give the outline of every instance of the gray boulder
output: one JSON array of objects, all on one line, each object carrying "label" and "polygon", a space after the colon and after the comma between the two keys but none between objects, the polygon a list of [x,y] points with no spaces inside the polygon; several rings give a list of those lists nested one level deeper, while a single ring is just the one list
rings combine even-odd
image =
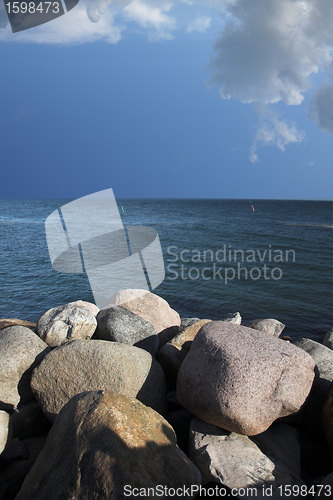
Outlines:
[{"label": "gray boulder", "polygon": [[137,398],[160,413],[165,414],[166,402],[165,380],[162,368],[150,354],[142,349],[124,344],[99,340],[77,340],[65,344],[55,349],[47,355],[41,364],[34,370],[31,380],[31,386],[35,396],[45,415],[53,423],[56,416],[67,401],[75,395],[84,391],[99,390],[108,390],[128,396]]},{"label": "gray boulder", "polygon": [[101,310],[97,316],[97,328],[94,337],[104,340],[118,342],[138,347],[147,351],[153,356],[156,354],[159,343],[159,339],[152,324],[133,313],[129,310],[121,306],[114,306],[107,309]]},{"label": "gray boulder", "polygon": [[314,376],[314,362],[310,355],[293,345],[275,337],[255,330],[228,322],[217,321],[206,324],[200,329],[192,343],[191,349],[180,367],[177,382],[177,398],[181,405],[203,420],[230,431],[248,435],[255,435],[265,431],[277,418],[296,413],[304,403],[310,391]]},{"label": "gray boulder", "polygon": [[[301,477],[300,456],[300,448],[295,429],[285,424],[275,424],[265,432],[252,438],[220,429],[199,419],[195,418],[191,421],[190,434],[190,457],[201,471],[205,482],[217,481],[232,489],[257,487],[256,493],[251,497],[261,498],[270,498],[278,500],[286,497],[280,494],[278,486],[285,485],[305,485]],[[273,494],[266,495],[267,487]],[[243,498],[251,498],[250,493]]]},{"label": "gray boulder", "polygon": [[331,328],[326,334],[323,341],[323,345],[327,347],[332,350],[333,350],[333,328]]},{"label": "gray boulder", "polygon": [[[134,488],[134,497],[139,492],[162,485],[171,488],[187,488],[201,483],[201,474],[189,459],[176,447],[176,439],[173,429],[161,416],[135,399],[104,391],[97,391],[77,395],[66,404],[58,416],[48,438],[45,446],[32,469],[26,478],[16,500],[53,499],[51,500],[75,499],[122,500],[131,494]],[[155,500],[171,498],[166,494],[154,494],[144,495]]]},{"label": "gray boulder", "polygon": [[313,432],[319,434],[323,432],[321,422],[323,409],[333,377],[333,351],[319,343],[311,339],[301,338],[303,339],[292,339],[291,342],[298,347],[302,349],[312,357],[316,365],[315,370],[315,379],[310,394],[303,411],[303,423]]},{"label": "gray boulder", "polygon": [[7,412],[0,410],[0,454],[2,454],[9,442],[11,437],[11,427],[10,416]]},{"label": "gray boulder", "polygon": [[21,326],[11,326],[0,331],[0,402],[3,409],[9,410],[17,407],[18,403],[25,403],[34,398],[30,388],[30,379],[33,368],[39,363],[50,349],[39,337],[28,328]]},{"label": "gray boulder", "polygon": [[71,340],[82,339],[90,339],[96,330],[97,324],[95,316],[85,307],[70,303],[48,310],[39,320],[37,324],[37,333],[50,347],[55,347]]},{"label": "gray boulder", "polygon": [[285,325],[277,320],[272,318],[269,318],[265,319],[259,319],[251,321],[247,326],[249,327],[268,334],[274,336],[279,337],[285,327]]},{"label": "gray boulder", "polygon": [[229,313],[225,315],[220,318],[220,321],[225,321],[234,323],[240,325],[242,321],[242,318],[239,312],[235,312],[237,313]]}]

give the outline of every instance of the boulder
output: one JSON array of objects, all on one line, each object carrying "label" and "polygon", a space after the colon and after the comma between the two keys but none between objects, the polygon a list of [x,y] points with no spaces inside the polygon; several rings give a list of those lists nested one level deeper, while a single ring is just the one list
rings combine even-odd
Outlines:
[{"label": "boulder", "polygon": [[45,446],[24,482],[16,500],[50,499],[54,500],[73,499],[123,500],[127,496],[137,495],[165,499],[170,497],[162,493],[158,495],[147,494],[149,488],[181,488],[200,484],[201,476],[198,470],[176,445],[176,439],[173,429],[161,416],[135,399],[106,391],[97,391],[80,394],[71,399],[63,408],[50,432]]},{"label": "boulder", "polygon": [[77,301],[69,303],[68,305],[72,305],[77,306],[84,307],[87,309],[96,317],[100,310],[96,304],[80,300],[77,300]]},{"label": "boulder", "polygon": [[11,427],[10,416],[7,412],[0,410],[0,454],[2,454],[9,442],[11,437]]},{"label": "boulder", "polygon": [[[222,483],[232,489],[257,487],[256,498],[270,498],[278,500],[285,497],[280,495],[278,486],[283,485],[293,486],[294,485],[305,485],[301,477],[300,456],[300,448],[297,436],[297,431],[292,427],[285,424],[274,424],[265,432],[253,438],[220,429],[195,417],[191,422],[190,433],[190,458],[201,470],[204,482],[216,481]],[[272,488],[272,494],[266,496],[263,492],[263,488]]]},{"label": "boulder", "polygon": [[84,339],[90,339],[96,330],[97,322],[95,317],[86,307],[70,304],[65,304],[65,305],[50,309],[38,320],[37,327],[37,333],[49,346],[56,347],[71,340]]},{"label": "boulder", "polygon": [[275,319],[268,318],[266,319],[259,319],[251,321],[247,326],[249,327],[268,334],[274,336],[279,337],[285,327],[286,326],[282,323]]},{"label": "boulder", "polygon": [[38,456],[42,450],[46,440],[46,435],[27,439],[22,442],[23,452],[20,459],[13,462],[9,461],[6,465],[5,463],[0,473],[0,498],[4,500],[14,500],[16,497],[26,476],[32,467]]},{"label": "boulder", "polygon": [[170,328],[179,327],[181,322],[179,314],[169,306],[169,304],[162,298],[146,290],[129,289],[125,289],[120,291],[114,296],[113,301],[114,304],[122,306],[131,311],[152,324],[158,335],[165,330]]},{"label": "boulder", "polygon": [[181,365],[188,353],[191,347],[192,342],[197,333],[203,325],[211,321],[211,320],[204,319],[196,322],[184,329],[169,342],[164,345],[158,352],[157,360],[158,360],[168,378],[173,382],[175,382]]},{"label": "boulder", "polygon": [[159,339],[152,324],[133,313],[129,310],[121,306],[113,306],[109,308],[101,310],[97,316],[97,328],[94,337],[104,340],[118,342],[138,347],[147,351],[153,356],[156,354],[159,343]]},{"label": "boulder", "polygon": [[319,343],[311,339],[301,338],[303,339],[292,339],[291,342],[298,347],[302,349],[312,357],[316,365],[315,370],[315,379],[310,394],[303,411],[303,423],[313,432],[319,434],[323,432],[321,424],[322,420],[322,413],[323,409],[333,377],[333,351]]},{"label": "boulder", "polygon": [[323,409],[322,425],[332,456],[333,454],[333,383],[332,381]]},{"label": "boulder", "polygon": [[323,345],[327,347],[332,350],[333,350],[333,328],[331,328],[326,334],[323,341]]},{"label": "boulder", "polygon": [[220,318],[220,321],[225,321],[234,323],[240,325],[242,321],[242,318],[239,312],[235,312],[237,313],[229,313],[225,315]]},{"label": "boulder", "polygon": [[255,435],[265,431],[277,418],[296,413],[304,403],[310,391],[314,376],[314,362],[310,355],[297,347],[280,339],[253,329],[227,322],[216,321],[206,324],[200,329],[192,343],[191,349],[180,368],[177,381],[177,397],[180,404],[204,421],[230,431],[248,435]]},{"label": "boulder", "polygon": [[8,319],[0,319],[0,330],[1,330],[10,326],[23,326],[29,328],[33,331],[35,332],[36,328],[36,323],[31,322],[14,318],[10,318]]},{"label": "boulder", "polygon": [[47,433],[49,430],[51,425],[44,415],[41,409],[35,399],[33,399],[26,404],[18,406],[16,411],[12,413],[11,417],[13,432],[13,438],[17,437],[21,440],[27,439],[34,436]]},{"label": "boulder", "polygon": [[102,389],[111,391],[132,397],[136,397],[145,404],[152,407],[161,413],[165,413],[166,405],[165,379],[162,368],[150,354],[142,349],[124,344],[99,340],[76,340],[65,344],[55,349],[47,355],[41,364],[34,370],[31,380],[31,387],[46,417],[53,423],[56,416],[67,401],[75,395],[82,392]]},{"label": "boulder", "polygon": [[2,409],[10,410],[17,407],[19,401],[23,404],[34,398],[30,388],[30,379],[33,368],[39,363],[50,349],[39,337],[28,328],[21,326],[11,326],[0,331],[0,402]]}]

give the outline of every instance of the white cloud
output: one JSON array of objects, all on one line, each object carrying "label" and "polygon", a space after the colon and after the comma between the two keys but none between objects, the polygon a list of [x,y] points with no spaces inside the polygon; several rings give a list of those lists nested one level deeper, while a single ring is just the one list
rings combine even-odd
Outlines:
[{"label": "white cloud", "polygon": [[203,33],[210,27],[211,23],[211,17],[202,16],[198,16],[189,24],[186,31],[189,33],[196,31],[197,32],[201,32]]},{"label": "white cloud", "polygon": [[[176,28],[176,20],[167,14],[170,10],[173,4],[169,2],[157,2],[155,1],[153,5],[146,1],[140,0],[132,0],[123,10],[128,19],[128,20],[136,22],[140,26],[147,29],[151,28],[155,28],[155,38],[163,38],[167,39],[172,38],[171,31]],[[156,5],[160,3],[159,7]]]},{"label": "white cloud", "polygon": [[258,128],[252,145],[250,149],[250,161],[255,164],[258,160],[258,155],[257,151],[259,147],[270,145],[278,147],[281,151],[285,151],[286,145],[293,143],[299,143],[305,140],[305,133],[297,129],[295,125],[281,119],[278,113],[269,108],[262,108],[259,128]]},{"label": "white cloud", "polygon": [[[330,54],[326,44],[333,41],[332,32],[333,11],[331,5],[324,0],[272,0],[239,0],[226,11],[232,16],[223,32],[215,44],[215,54],[211,64],[212,75],[211,82],[219,87],[221,96],[225,99],[230,98],[244,102],[276,103],[282,100],[288,104],[294,105],[302,102],[304,93],[311,88],[310,76],[330,61]],[[313,26],[315,19],[318,26]],[[325,8],[329,19],[325,15]]]},{"label": "white cloud", "polygon": [[328,133],[333,134],[333,83],[326,83],[320,87],[316,93],[312,97],[309,107],[309,116],[320,129]]}]

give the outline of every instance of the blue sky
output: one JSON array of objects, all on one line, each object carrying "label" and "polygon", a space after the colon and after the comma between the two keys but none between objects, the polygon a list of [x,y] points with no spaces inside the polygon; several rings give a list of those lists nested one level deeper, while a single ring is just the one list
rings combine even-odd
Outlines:
[{"label": "blue sky", "polygon": [[112,187],[116,197],[144,197],[331,199],[333,182],[333,66],[332,61],[333,31],[333,4],[331,0],[169,0],[81,0],[72,11],[50,23],[18,33],[12,34],[4,7],[0,3],[1,111],[0,157],[1,169],[0,197],[78,197]]}]

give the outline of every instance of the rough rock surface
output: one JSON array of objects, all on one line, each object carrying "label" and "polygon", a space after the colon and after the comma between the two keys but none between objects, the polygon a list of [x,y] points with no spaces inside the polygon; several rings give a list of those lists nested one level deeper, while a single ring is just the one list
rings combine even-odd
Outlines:
[{"label": "rough rock surface", "polygon": [[46,418],[37,402],[34,398],[26,404],[17,406],[17,411],[12,413],[11,418],[14,438],[16,437],[22,440],[48,432],[51,426],[50,422]]},{"label": "rough rock surface", "polygon": [[156,354],[159,343],[159,339],[152,324],[133,313],[129,310],[121,306],[113,306],[109,308],[101,310],[97,316],[97,328],[95,332],[94,337],[104,340],[113,341],[135,346],[147,351],[153,356]]},{"label": "rough rock surface", "polygon": [[162,298],[148,291],[133,289],[126,289],[118,292],[115,296],[113,300],[115,304],[126,308],[152,324],[155,330],[158,334],[167,329],[177,326],[179,327],[181,322],[179,314],[169,306],[169,304]]},{"label": "rough rock surface", "polygon": [[39,337],[28,328],[21,326],[11,326],[0,331],[0,402],[3,409],[9,410],[17,406],[19,402],[25,403],[34,398],[30,388],[30,379],[32,370],[43,358],[50,349]]},{"label": "rough rock surface", "polygon": [[227,322],[216,322],[207,323],[200,330],[192,343],[191,349],[180,368],[177,381],[177,398],[184,407],[203,420],[230,431],[248,435],[255,435],[265,431],[277,418],[296,413],[304,403],[310,391],[314,376],[314,362],[310,355],[293,345],[275,337],[252,329]]},{"label": "rough rock surface", "polygon": [[136,397],[145,404],[152,407],[163,414],[166,408],[165,378],[161,367],[148,352],[136,347],[118,343],[99,340],[75,340],[55,349],[47,355],[41,364],[34,370],[31,380],[31,386],[37,400],[47,418],[53,422],[56,416],[67,401],[75,395],[84,391],[103,390],[109,390],[132,397]]},{"label": "rough rock surface", "polygon": [[220,319],[220,321],[225,321],[234,323],[240,325],[242,321],[242,318],[239,312],[235,312],[237,313],[229,313],[224,316],[223,315]]},{"label": "rough rock surface", "polygon": [[[14,500],[16,497],[26,476],[32,467],[38,456],[42,450],[46,440],[46,435],[29,438],[18,444],[21,446],[21,459],[13,461],[10,458],[2,464],[2,468],[0,474],[0,498],[4,500]],[[51,494],[50,499],[53,498]]]},{"label": "rough rock surface", "polygon": [[272,318],[269,318],[265,319],[258,319],[250,322],[247,326],[249,327],[268,334],[274,336],[279,337],[285,327],[285,325],[277,320]]},{"label": "rough rock surface", "polygon": [[87,309],[96,317],[100,310],[97,305],[93,303],[80,300],[77,300],[77,301],[69,303],[68,305],[72,305],[77,306],[84,307]]},{"label": "rough rock surface", "polygon": [[95,317],[86,307],[70,304],[65,304],[65,305],[50,309],[38,320],[37,327],[37,333],[49,346],[54,347],[59,346],[67,341],[81,339],[90,339],[96,330],[97,322]]},{"label": "rough rock surface", "polygon": [[14,318],[10,318],[8,319],[0,319],[0,330],[1,330],[10,326],[23,326],[29,328],[33,331],[35,332],[36,327],[36,323],[31,322]]},{"label": "rough rock surface", "polygon": [[[49,435],[45,446],[32,469],[25,480],[16,500],[50,499],[54,500],[73,499],[123,500],[126,485],[136,488],[153,488],[160,484],[171,488],[180,488],[201,482],[200,472],[176,445],[176,439],[173,429],[161,416],[135,399],[104,391],[97,391],[80,394],[71,399],[59,414]],[[150,498],[169,498],[171,497],[151,495]]]},{"label": "rough rock surface", "polygon": [[[304,485],[301,475],[300,458],[300,448],[295,429],[285,424],[275,424],[265,432],[250,439],[246,436],[228,432],[206,423],[199,419],[195,418],[191,421],[190,434],[190,457],[200,469],[206,482],[213,481],[221,482],[230,488],[244,488],[258,486],[256,498],[270,498],[282,500],[278,485]],[[272,488],[272,495],[263,495],[263,486]]]},{"label": "rough rock surface", "polygon": [[7,445],[10,440],[11,434],[10,416],[7,412],[0,410],[0,454],[3,452]]},{"label": "rough rock surface", "polygon": [[176,381],[179,370],[182,363],[190,350],[192,342],[200,328],[205,324],[212,320],[204,319],[196,322],[187,327],[161,348],[158,352],[157,360],[158,360],[167,376],[173,381]]},{"label": "rough rock surface", "polygon": [[324,346],[328,347],[329,349],[333,350],[333,328],[331,328],[326,334],[323,341]]},{"label": "rough rock surface", "polygon": [[312,431],[318,433],[322,432],[321,424],[323,407],[325,403],[331,383],[333,379],[333,351],[319,343],[311,339],[307,339],[291,339],[293,344],[307,352],[313,359],[316,364],[315,372],[316,374],[314,382],[308,399],[304,408],[303,423]]},{"label": "rough rock surface", "polygon": [[333,381],[330,386],[330,387],[326,401],[324,405],[323,412],[322,424],[327,440],[332,456],[333,454]]}]

